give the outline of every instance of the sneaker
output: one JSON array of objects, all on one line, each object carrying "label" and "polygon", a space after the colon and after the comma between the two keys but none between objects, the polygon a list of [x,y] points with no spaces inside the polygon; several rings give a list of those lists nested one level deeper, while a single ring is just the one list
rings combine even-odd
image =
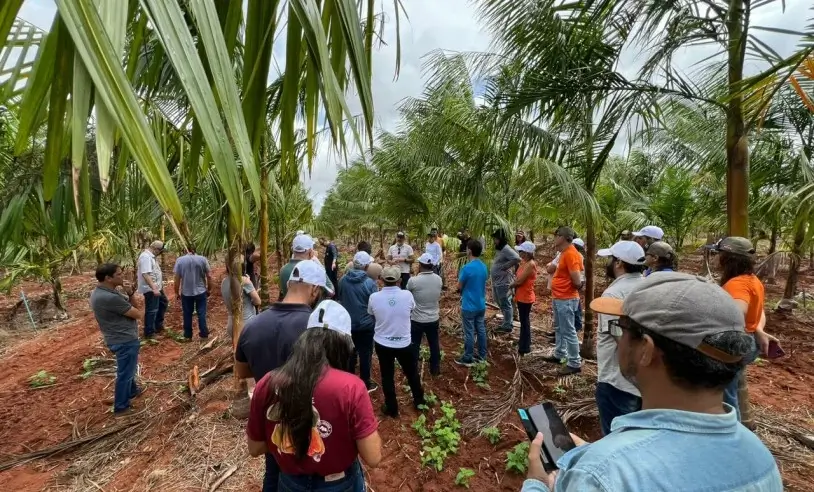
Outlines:
[{"label": "sneaker", "polygon": [[513,330],[510,328],[504,328],[500,327],[502,328],[496,328],[494,331],[499,334],[511,334]]},{"label": "sneaker", "polygon": [[142,387],[137,387],[137,391],[136,392],[131,398],[132,399],[138,398],[140,396],[144,393],[144,388]]},{"label": "sneaker", "polygon": [[388,409],[387,405],[385,404],[386,405],[382,405],[381,410],[382,413],[386,416],[393,418],[397,418],[400,416],[399,415],[398,411],[392,412]]},{"label": "sneaker", "polygon": [[549,356],[543,357],[543,361],[555,364],[560,364],[562,363],[562,359],[558,357],[551,355],[553,356]]},{"label": "sneaker", "polygon": [[467,367],[471,367],[476,363],[470,359],[466,359],[463,357],[460,358],[455,360],[455,363],[462,366]]},{"label": "sneaker", "polygon": [[558,375],[562,376],[566,376],[581,373],[581,368],[576,368],[565,365],[560,368],[557,372]]},{"label": "sneaker", "polygon": [[119,411],[114,411],[113,414],[114,418],[126,417],[132,415],[137,412],[135,411],[133,407],[128,407],[127,409]]},{"label": "sneaker", "polygon": [[379,387],[375,382],[371,381],[370,381],[366,383],[367,392],[370,393],[374,392],[379,389]]}]

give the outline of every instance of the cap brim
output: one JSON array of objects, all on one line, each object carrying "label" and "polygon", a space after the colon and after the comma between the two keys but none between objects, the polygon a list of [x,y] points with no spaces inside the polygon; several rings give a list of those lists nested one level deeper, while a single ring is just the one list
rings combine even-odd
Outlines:
[{"label": "cap brim", "polygon": [[604,248],[606,249],[601,249],[597,251],[597,256],[604,257],[608,257],[613,256],[612,252],[610,248]]},{"label": "cap brim", "polygon": [[601,297],[593,300],[590,304],[590,309],[598,313],[610,315],[623,316],[623,300],[614,298],[605,297]]}]

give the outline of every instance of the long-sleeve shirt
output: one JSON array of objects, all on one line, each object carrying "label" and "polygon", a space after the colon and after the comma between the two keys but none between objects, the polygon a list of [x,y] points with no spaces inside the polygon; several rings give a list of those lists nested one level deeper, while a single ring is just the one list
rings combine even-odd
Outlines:
[{"label": "long-sleeve shirt", "polygon": [[511,247],[506,245],[498,252],[493,260],[491,268],[491,277],[493,286],[503,286],[510,285],[514,280],[514,273],[513,268],[520,263],[520,258],[517,252]]}]

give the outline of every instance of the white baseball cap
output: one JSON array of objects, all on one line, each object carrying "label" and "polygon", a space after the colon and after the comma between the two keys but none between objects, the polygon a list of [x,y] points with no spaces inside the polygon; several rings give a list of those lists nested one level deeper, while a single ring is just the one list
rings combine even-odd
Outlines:
[{"label": "white baseball cap", "polygon": [[650,226],[644,226],[641,230],[633,232],[633,236],[643,237],[644,236],[653,238],[659,240],[663,239],[664,232],[659,226]]},{"label": "white baseball cap", "polygon": [[637,243],[633,241],[619,241],[609,248],[599,250],[596,255],[603,257],[608,257],[612,256],[623,261],[624,262],[633,265],[643,265],[645,253],[643,248]]},{"label": "white baseball cap", "polygon": [[307,329],[316,328],[324,328],[332,330],[345,335],[351,335],[351,317],[347,310],[337,302],[332,300],[325,300],[319,303],[308,319]]},{"label": "white baseball cap", "polygon": [[292,243],[292,251],[299,253],[305,252],[313,248],[315,243],[313,239],[310,235],[304,234],[298,234],[294,239]]},{"label": "white baseball cap", "polygon": [[432,256],[428,253],[422,253],[424,254],[420,255],[417,261],[422,264],[426,265],[430,265],[434,263],[434,260]]},{"label": "white baseball cap", "polygon": [[305,231],[303,230],[297,230],[295,234],[295,236],[297,236],[305,234]]},{"label": "white baseball cap", "polygon": [[535,244],[530,241],[525,241],[516,247],[517,251],[531,254],[535,254],[536,248]]},{"label": "white baseball cap", "polygon": [[577,245],[584,248],[585,246],[584,241],[580,238],[575,238],[574,240],[573,238],[572,244]]},{"label": "white baseball cap", "polygon": [[327,287],[326,281],[327,277],[326,271],[318,262],[310,260],[304,260],[295,264],[293,270],[289,279],[289,283],[305,283],[323,288],[331,294],[334,292]]},{"label": "white baseball cap", "polygon": [[357,265],[363,267],[368,265],[373,262],[373,257],[365,251],[360,251],[355,254],[353,258],[353,262],[355,266]]}]

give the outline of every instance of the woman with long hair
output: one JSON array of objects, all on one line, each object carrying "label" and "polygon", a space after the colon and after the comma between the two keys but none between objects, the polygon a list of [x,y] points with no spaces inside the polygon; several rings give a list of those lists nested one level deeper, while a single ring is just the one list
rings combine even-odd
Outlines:
[{"label": "woman with long hair", "polygon": [[517,250],[520,256],[521,260],[518,270],[516,279],[513,284],[519,313],[520,329],[520,336],[518,346],[518,353],[522,356],[531,352],[531,338],[530,315],[532,307],[536,299],[534,287],[537,276],[537,265],[534,259],[534,254],[536,250],[534,243],[527,241],[517,246]]},{"label": "woman with long hair", "polygon": [[[766,317],[764,310],[765,293],[763,284],[754,273],[755,259],[755,251],[751,242],[747,238],[739,237],[726,237],[713,246],[713,251],[717,253],[721,272],[720,284],[724,290],[728,292],[744,313],[746,332],[753,335],[756,347],[752,355],[746,363],[750,363],[760,354],[767,355],[770,341],[777,339],[765,332]],[[742,371],[724,391],[724,401],[738,410],[738,383],[743,375]]]},{"label": "woman with long hair", "polygon": [[347,371],[353,351],[350,314],[335,301],[326,300],[319,304],[310,317],[306,331],[299,337],[287,362],[280,368],[269,373],[258,382],[253,394],[247,432],[249,452],[254,457],[268,452],[273,455],[280,469],[278,484],[280,492],[309,491],[342,491],[365,492],[364,476],[359,461],[360,456],[368,467],[377,467],[381,459],[381,440],[377,430],[378,424],[367,389],[361,379]]}]

